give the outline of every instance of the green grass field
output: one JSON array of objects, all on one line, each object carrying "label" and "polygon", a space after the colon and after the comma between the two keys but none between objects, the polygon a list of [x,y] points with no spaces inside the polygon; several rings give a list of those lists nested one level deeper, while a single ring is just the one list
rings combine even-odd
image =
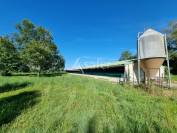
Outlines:
[{"label": "green grass field", "polygon": [[150,94],[142,90],[126,86],[122,86],[104,81],[102,81],[84,77],[74,76],[67,74],[62,75],[64,76],[48,77],[22,76],[0,77],[0,132],[43,132],[41,133],[50,132],[60,132],[58,133],[69,132],[91,133],[98,132],[134,132],[138,133],[147,132],[177,132],[177,99],[176,95],[172,95],[169,97],[158,95],[158,96]]},{"label": "green grass field", "polygon": [[177,82],[177,75],[172,75],[171,78],[172,76],[172,81],[173,81]]}]

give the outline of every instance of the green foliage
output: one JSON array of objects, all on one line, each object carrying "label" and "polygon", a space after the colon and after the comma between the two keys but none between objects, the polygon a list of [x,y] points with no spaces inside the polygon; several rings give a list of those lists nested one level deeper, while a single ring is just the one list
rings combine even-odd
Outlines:
[{"label": "green foliage", "polygon": [[22,22],[16,25],[17,32],[13,34],[12,38],[11,36],[11,41],[7,38],[2,38],[1,36],[0,44],[1,46],[0,51],[1,57],[0,70],[1,70],[3,75],[7,75],[8,73],[14,69],[19,72],[30,72],[28,71],[34,72],[38,71],[39,73],[42,72],[55,72],[60,71],[64,69],[65,63],[63,56],[60,54],[56,44],[54,42],[51,33],[44,28],[40,26],[37,26],[30,21],[28,20],[23,20]]},{"label": "green foliage", "polygon": [[177,21],[173,21],[171,22],[170,22],[167,28],[166,30],[165,28],[165,31],[167,34],[168,47],[169,53],[169,57],[170,61],[171,71],[173,74],[177,74]]},{"label": "green foliage", "polygon": [[57,132],[61,133],[66,132],[95,132],[100,133],[104,132],[108,133],[119,132],[154,133],[177,132],[177,91],[173,90],[168,90],[174,93],[173,97],[167,97],[151,95],[144,91],[128,86],[122,86],[108,82],[78,76],[66,75],[54,77],[41,77],[41,78],[28,76],[4,77],[0,77],[0,88],[5,88],[9,91],[1,91],[0,96],[0,132]]},{"label": "green foliage", "polygon": [[65,66],[65,61],[62,55],[55,55],[50,59],[52,59],[52,63],[50,68],[48,69],[52,72],[61,71],[63,71]]},{"label": "green foliage", "polygon": [[173,51],[177,50],[177,21],[172,21],[168,24],[168,28],[166,30],[168,42],[168,46],[169,50]]},{"label": "green foliage", "polygon": [[136,58],[136,56],[132,54],[129,50],[125,50],[127,51],[123,51],[121,54],[121,56],[119,60],[121,61],[122,60],[128,60]]},{"label": "green foliage", "polygon": [[60,71],[60,70],[64,68],[64,59],[59,53],[56,45],[53,40],[53,38],[49,31],[42,27],[38,27],[28,20],[23,20],[22,23],[17,24],[17,30],[19,31],[16,35],[15,39],[17,43],[17,44],[21,50],[21,56],[23,60],[24,63],[29,67],[31,71],[46,72]]},{"label": "green foliage", "polygon": [[49,62],[50,64],[50,58],[52,58],[51,52],[48,46],[47,46],[48,44],[36,41],[33,41],[27,45],[23,50],[22,53],[22,57],[24,61],[29,67],[32,71],[34,70],[38,70],[36,71],[40,72],[45,70],[45,65],[51,65],[47,63]]},{"label": "green foliage", "polygon": [[17,69],[18,59],[19,59],[18,56],[16,49],[13,44],[12,44],[8,38],[4,37],[0,37],[0,70],[2,75],[9,75],[10,73],[11,72],[16,70]]},{"label": "green foliage", "polygon": [[170,52],[169,56],[170,54],[170,66],[172,67],[171,71],[173,74],[177,74],[177,50],[176,52],[174,51],[172,52]]},{"label": "green foliage", "polygon": [[44,72],[53,72],[62,70],[64,67],[64,60],[62,56],[57,54],[56,51],[51,48],[51,44],[46,43],[46,42],[33,41],[27,45],[23,50],[22,53],[22,57],[24,61],[28,66],[31,70],[32,71]]},{"label": "green foliage", "polygon": [[43,27],[34,25],[31,21],[24,19],[26,20],[23,20],[20,24],[19,22],[16,26],[16,30],[17,28],[18,32],[14,34],[14,39],[19,48],[23,48],[24,47],[30,43],[32,42],[30,41],[37,41],[42,42],[51,43],[53,42],[53,38],[50,32],[48,31],[44,28]]}]

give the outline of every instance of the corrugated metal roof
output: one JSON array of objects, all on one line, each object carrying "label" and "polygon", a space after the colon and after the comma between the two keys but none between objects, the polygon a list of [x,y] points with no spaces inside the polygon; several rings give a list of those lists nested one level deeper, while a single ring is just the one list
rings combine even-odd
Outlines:
[{"label": "corrugated metal roof", "polygon": [[109,63],[96,65],[85,67],[81,68],[84,69],[89,69],[102,68],[107,68],[111,67],[122,66],[133,63],[134,60],[125,60],[121,61],[117,61]]}]

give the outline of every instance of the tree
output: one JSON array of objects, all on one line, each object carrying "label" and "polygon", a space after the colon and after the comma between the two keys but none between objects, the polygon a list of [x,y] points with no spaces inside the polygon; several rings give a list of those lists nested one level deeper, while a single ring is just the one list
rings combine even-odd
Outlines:
[{"label": "tree", "polygon": [[49,45],[43,42],[33,41],[31,42],[26,46],[22,52],[23,57],[24,61],[29,67],[30,69],[31,67],[31,71],[37,71],[39,75],[40,73],[41,72],[46,70],[46,65],[50,66],[50,63],[52,56],[51,52],[48,46],[46,45]]},{"label": "tree", "polygon": [[52,72],[60,71],[64,70],[65,65],[65,61],[63,56],[59,54],[59,50],[58,52],[57,47],[55,44],[51,44],[49,47],[52,53],[52,58],[49,59],[51,59],[49,64],[50,64],[50,66],[49,70]]},{"label": "tree", "polygon": [[167,35],[168,46],[168,50],[171,52],[172,51],[176,51],[177,49],[177,21],[173,21],[169,22],[168,26],[164,31],[164,33],[168,34]]},{"label": "tree", "polygon": [[177,21],[174,21],[170,22],[168,26],[164,31],[167,35],[168,48],[169,54],[170,63],[171,71],[173,74],[177,74]]},{"label": "tree", "polygon": [[129,60],[135,58],[136,58],[136,56],[132,54],[129,50],[124,51],[122,52],[119,60],[121,61],[122,60]]},{"label": "tree", "polygon": [[64,56],[59,55],[55,55],[55,57],[53,59],[51,70],[52,72],[59,71],[63,71],[65,66],[65,61],[63,57]]},{"label": "tree", "polygon": [[34,25],[32,22],[26,19],[24,20],[20,23],[19,22],[16,26],[16,28],[18,32],[14,34],[13,40],[15,41],[18,48],[23,48],[32,41],[38,41],[42,42],[53,43],[53,38],[50,32],[48,31],[44,28],[43,27]]},{"label": "tree", "polygon": [[9,73],[17,69],[18,59],[18,55],[16,49],[13,44],[7,37],[0,37],[0,70],[2,75],[6,75],[11,74]]},{"label": "tree", "polygon": [[53,40],[51,33],[44,28],[43,27],[34,25],[31,21],[27,20],[23,20],[22,22],[16,25],[16,30],[17,28],[18,32],[14,34],[13,39],[18,50],[20,54],[24,64],[25,64],[29,67],[31,71],[38,71],[38,73],[43,72],[47,72],[61,70],[64,66],[64,58],[60,55],[56,45]]}]

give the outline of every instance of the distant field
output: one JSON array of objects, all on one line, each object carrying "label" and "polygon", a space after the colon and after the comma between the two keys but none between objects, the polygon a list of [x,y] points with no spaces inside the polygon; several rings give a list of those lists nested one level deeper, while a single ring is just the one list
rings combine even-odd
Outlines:
[{"label": "distant field", "polygon": [[88,133],[101,132],[135,132],[139,133],[148,132],[177,132],[177,102],[176,91],[171,91],[167,93],[176,93],[166,97],[159,95],[158,96],[150,94],[142,90],[126,86],[122,86],[110,83],[111,82],[101,81],[85,77],[73,76],[65,73],[63,76],[46,77],[24,76],[0,77],[0,132],[42,132],[57,132],[61,133],[66,132],[84,132]]}]

